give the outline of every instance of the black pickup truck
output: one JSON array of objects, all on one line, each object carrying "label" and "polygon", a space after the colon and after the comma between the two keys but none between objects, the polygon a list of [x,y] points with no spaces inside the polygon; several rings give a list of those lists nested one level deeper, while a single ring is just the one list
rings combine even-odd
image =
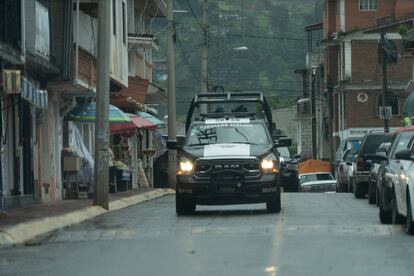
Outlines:
[{"label": "black pickup truck", "polygon": [[184,144],[179,146],[178,157],[178,168],[176,177],[176,213],[180,215],[194,212],[197,204],[202,205],[218,205],[258,203],[266,202],[268,212],[279,212],[281,208],[280,166],[277,146],[289,146],[291,141],[288,137],[280,138],[275,141],[272,134],[275,128],[270,110],[265,97],[259,92],[229,92],[223,93],[200,94],[193,99],[187,115],[186,130],[186,136]]}]

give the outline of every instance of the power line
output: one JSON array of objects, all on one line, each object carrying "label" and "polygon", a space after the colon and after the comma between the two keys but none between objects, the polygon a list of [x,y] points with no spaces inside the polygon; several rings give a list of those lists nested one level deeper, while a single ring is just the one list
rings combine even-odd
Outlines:
[{"label": "power line", "polygon": [[198,25],[199,25],[202,30],[207,31],[206,27],[202,24],[200,22],[195,14],[195,13],[189,1],[190,0],[186,0],[186,2],[189,8],[191,14],[195,20]]},{"label": "power line", "polygon": [[307,39],[297,38],[288,37],[278,36],[264,36],[258,35],[240,34],[226,34],[227,36],[240,37],[250,38],[259,39],[268,39],[281,40],[298,41],[308,41]]},{"label": "power line", "polygon": [[191,72],[194,78],[199,81],[199,78],[195,72],[190,62],[182,45],[178,33],[176,33],[176,37],[177,45],[178,45],[181,52],[184,58],[185,64],[187,65]]}]

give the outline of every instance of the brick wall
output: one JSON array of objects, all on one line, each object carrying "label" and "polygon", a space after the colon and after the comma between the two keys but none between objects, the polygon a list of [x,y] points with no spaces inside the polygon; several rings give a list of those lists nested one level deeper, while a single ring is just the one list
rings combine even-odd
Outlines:
[{"label": "brick wall", "polygon": [[395,11],[395,16],[397,19],[403,17],[407,16],[409,14],[413,15],[414,13],[414,4],[412,0],[396,0]]},{"label": "brick wall", "polygon": [[[362,29],[375,26],[378,18],[390,16],[394,16],[396,20],[406,17],[410,15],[414,15],[414,6],[412,0],[378,0],[378,9],[375,11],[359,11],[359,0],[345,0],[345,31],[347,32],[359,29]],[[324,37],[327,38],[329,34],[339,31],[340,9],[340,0],[327,0],[325,4],[324,17]]]},{"label": "brick wall", "polygon": [[[352,41],[352,83],[359,83],[365,81],[369,81],[377,83],[382,82],[382,65],[378,63],[378,41],[366,40],[360,40],[356,41]],[[398,61],[387,66],[388,79],[394,82],[402,82],[406,83],[411,79],[412,73],[411,57],[398,57]],[[397,52],[399,52],[401,42],[397,40]]]},{"label": "brick wall", "polygon": [[324,29],[324,38],[328,38],[328,35],[334,32],[336,32],[336,25],[337,27],[336,20],[337,3],[336,5],[337,0],[328,0],[325,2],[324,19],[323,18],[324,22],[323,21]]},{"label": "brick wall", "polygon": [[358,29],[363,29],[369,27],[375,26],[377,18],[388,16],[392,16],[394,14],[395,0],[378,0],[378,9],[375,11],[359,11],[359,0],[346,0],[345,15],[345,31],[347,32]]},{"label": "brick wall", "polygon": [[[365,127],[383,127],[384,122],[378,115],[378,100],[382,101],[381,100],[382,95],[380,90],[376,91],[363,91],[345,91],[346,99],[346,128]],[[402,109],[405,98],[408,96],[408,93],[401,91],[394,91],[393,93],[399,97],[399,112],[400,116],[395,116],[389,121],[389,125],[397,127],[402,125],[401,121],[402,119]],[[357,99],[357,95],[361,92],[366,92],[368,95],[368,100],[364,103],[360,103]]]}]

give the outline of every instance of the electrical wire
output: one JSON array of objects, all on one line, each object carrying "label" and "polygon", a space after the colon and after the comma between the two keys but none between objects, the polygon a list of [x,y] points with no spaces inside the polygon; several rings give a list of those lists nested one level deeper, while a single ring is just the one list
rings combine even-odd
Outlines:
[{"label": "electrical wire", "polygon": [[195,14],[195,13],[189,1],[190,0],[186,0],[186,2],[189,8],[191,14],[195,20],[198,25],[199,25],[201,29],[207,32],[208,32],[207,27],[200,23],[200,22]]},{"label": "electrical wire", "polygon": [[178,33],[176,33],[176,41],[179,48],[183,56],[185,63],[188,67],[194,78],[198,81],[200,81],[200,79],[195,72],[192,66],[184,49],[181,43],[181,41],[179,37]]},{"label": "electrical wire", "polygon": [[226,34],[227,36],[240,37],[250,38],[257,39],[270,39],[279,40],[296,41],[309,41],[306,39],[289,37],[277,36],[264,36],[258,35],[240,34],[235,34],[229,33],[231,34]]}]

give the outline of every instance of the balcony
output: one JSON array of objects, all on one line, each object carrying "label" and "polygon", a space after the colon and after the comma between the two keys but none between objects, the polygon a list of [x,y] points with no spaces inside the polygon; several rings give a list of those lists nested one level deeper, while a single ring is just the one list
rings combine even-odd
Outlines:
[{"label": "balcony", "polygon": [[159,47],[157,42],[155,38],[152,34],[128,34],[128,42],[129,48],[141,48],[153,50],[158,51]]}]

